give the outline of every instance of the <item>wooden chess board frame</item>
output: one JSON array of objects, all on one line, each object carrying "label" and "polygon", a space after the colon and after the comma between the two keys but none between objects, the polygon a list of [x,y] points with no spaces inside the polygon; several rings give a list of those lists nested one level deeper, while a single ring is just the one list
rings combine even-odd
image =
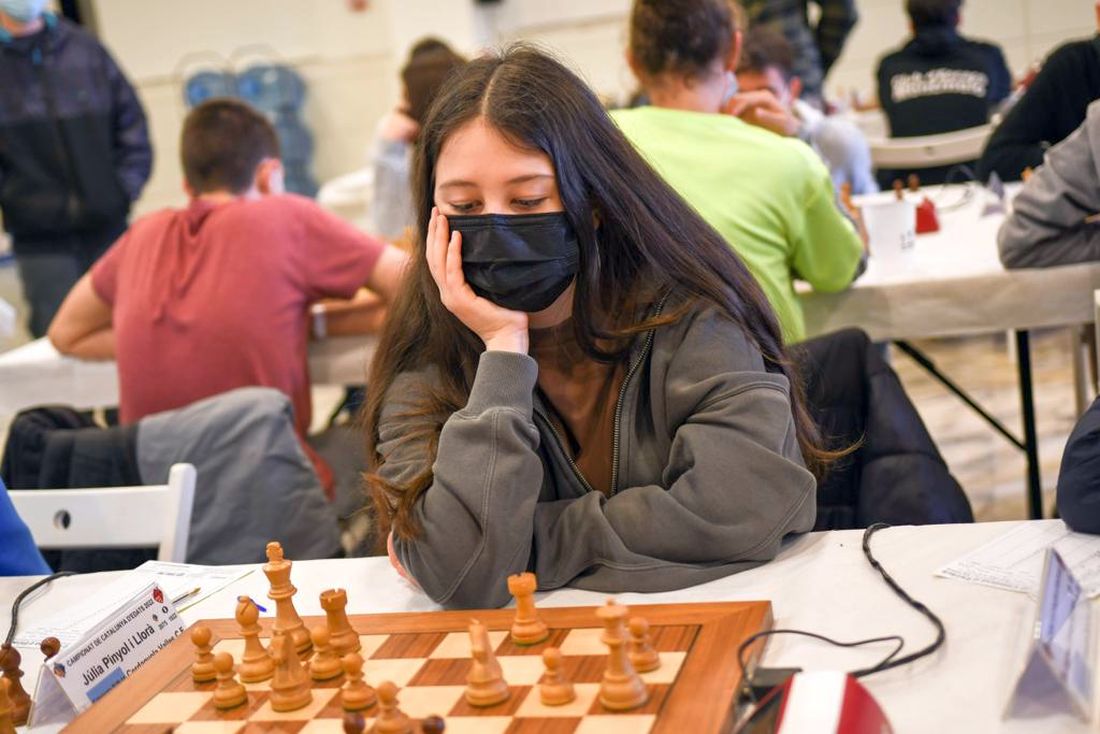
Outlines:
[{"label": "wooden chess board frame", "polygon": [[[741,674],[737,659],[738,646],[750,635],[771,628],[773,620],[770,601],[646,605],[630,606],[630,615],[644,617],[652,629],[665,626],[694,627],[694,635],[675,679],[657,711],[651,734],[717,734],[731,729]],[[188,670],[194,659],[194,647],[187,632],[183,634],[67,726],[63,732],[103,734],[121,729],[134,714]],[[510,630],[515,609],[497,609],[354,615],[348,617],[358,635],[371,635],[466,632],[471,619],[478,619],[492,631]],[[602,627],[593,606],[583,607],[539,608],[539,615],[553,631]],[[198,621],[212,630],[212,642],[241,639],[237,624],[232,618]],[[767,637],[753,644],[747,657],[750,671],[762,654]],[[270,637],[273,616],[260,620],[263,638]],[[307,628],[324,623],[325,617],[302,617]],[[374,687],[383,681],[367,679]],[[542,648],[534,645],[529,655]],[[277,724],[268,730],[279,731]]]}]

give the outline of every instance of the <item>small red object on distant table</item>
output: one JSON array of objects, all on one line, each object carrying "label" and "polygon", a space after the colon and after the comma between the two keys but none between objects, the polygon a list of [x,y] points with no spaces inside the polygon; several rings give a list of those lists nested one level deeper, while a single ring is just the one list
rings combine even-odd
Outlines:
[{"label": "small red object on distant table", "polygon": [[936,232],[940,230],[940,226],[935,205],[928,197],[924,197],[916,210],[916,234],[923,234]]}]

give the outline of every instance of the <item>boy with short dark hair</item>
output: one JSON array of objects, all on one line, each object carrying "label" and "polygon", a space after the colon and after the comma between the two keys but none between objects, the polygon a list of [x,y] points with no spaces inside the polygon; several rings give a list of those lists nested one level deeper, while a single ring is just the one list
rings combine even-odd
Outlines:
[{"label": "boy with short dark hair", "polygon": [[767,27],[751,28],[745,36],[737,72],[738,86],[741,91],[748,92],[763,90],[769,91],[783,107],[791,113],[798,124],[792,133],[812,147],[826,165],[838,192],[843,184],[850,184],[852,193],[857,195],[877,192],[879,188],[873,176],[871,155],[868,143],[860,130],[853,124],[837,116],[827,116],[801,99],[804,82],[794,73],[794,50],[783,35]]},{"label": "boy with short dark hair", "polygon": [[[228,98],[205,101],[187,116],[181,137],[181,160],[190,201],[186,209],[166,209],[142,218],[132,226],[73,288],[49,330],[50,339],[61,353],[92,359],[117,359],[119,372],[121,422],[129,424],[151,414],[180,407],[235,388],[254,385],[278,388],[292,399],[298,435],[304,437],[312,419],[307,354],[309,306],[322,298],[351,298],[365,285],[388,301],[396,292],[407,256],[400,250],[363,234],[305,198],[284,194],[277,139],[269,121],[244,103]],[[325,486],[331,485],[331,472],[303,441]]]}]

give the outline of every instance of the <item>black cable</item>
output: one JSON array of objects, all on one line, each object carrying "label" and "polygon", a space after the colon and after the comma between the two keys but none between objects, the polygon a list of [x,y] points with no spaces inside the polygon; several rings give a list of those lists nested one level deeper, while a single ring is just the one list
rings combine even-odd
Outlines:
[{"label": "black cable", "polygon": [[65,571],[60,571],[52,574],[36,582],[24,590],[15,598],[12,608],[10,625],[4,643],[4,647],[10,647],[14,638],[17,627],[19,608],[24,599],[35,591],[49,583],[59,578],[75,575],[75,572]]},{"label": "black cable", "polygon": [[885,582],[900,598],[927,618],[937,631],[936,639],[924,648],[898,659],[884,661],[869,669],[853,672],[856,677],[874,674],[910,663],[932,654],[944,644],[946,637],[945,627],[941,619],[924,604],[916,600],[903,589],[884,568],[872,553],[870,545],[871,537],[879,530],[892,527],[885,523],[874,523],[865,530],[862,542],[863,551],[872,568],[879,572]]},{"label": "black cable", "polygon": [[896,641],[898,646],[887,656],[872,667],[849,671],[853,677],[860,678],[902,666],[932,654],[945,643],[946,631],[941,619],[925,605],[911,597],[893,578],[873,555],[870,544],[871,537],[878,531],[892,526],[885,523],[874,523],[865,530],[862,541],[863,552],[872,568],[876,570],[891,589],[908,604],[926,617],[937,630],[937,637],[931,644],[909,655],[897,657],[905,645],[904,638],[899,635],[892,635],[849,642],[843,642],[812,632],[790,629],[768,630],[751,635],[740,644],[737,654],[743,687],[749,698],[755,703],[756,699],[744,656],[745,651],[756,641],[773,635],[790,634],[813,638],[838,647],[852,648],[881,642]]}]

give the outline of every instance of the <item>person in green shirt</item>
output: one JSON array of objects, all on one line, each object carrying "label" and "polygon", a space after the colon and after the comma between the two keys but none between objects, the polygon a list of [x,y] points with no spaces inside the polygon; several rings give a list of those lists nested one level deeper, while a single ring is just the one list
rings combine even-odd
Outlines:
[{"label": "person in green shirt", "polygon": [[741,40],[729,0],[635,0],[631,18],[629,62],[650,100],[651,106],[612,112],[618,126],[655,169],[715,228],[744,260],[778,314],[787,342],[805,339],[804,317],[794,291],[794,279],[806,280],[815,290],[830,292],[845,289],[859,273],[865,251],[863,231],[839,209],[829,172],[811,148],[793,137],[797,124],[767,91],[735,95],[736,70]]}]

